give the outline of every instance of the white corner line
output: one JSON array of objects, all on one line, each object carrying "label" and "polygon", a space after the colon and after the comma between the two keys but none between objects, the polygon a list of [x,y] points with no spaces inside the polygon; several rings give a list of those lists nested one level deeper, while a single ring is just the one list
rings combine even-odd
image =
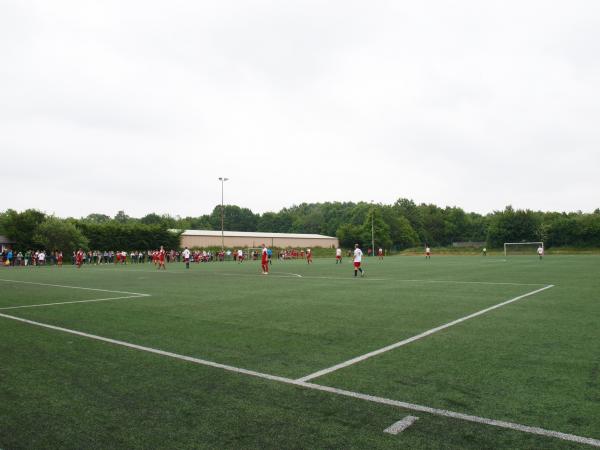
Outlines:
[{"label": "white corner line", "polygon": [[419,334],[387,346],[359,356],[327,368],[318,371],[297,379],[300,382],[305,382],[322,376],[363,361],[370,358],[395,349],[416,341],[448,328],[463,322],[522,299],[536,294],[555,286],[553,285],[548,285],[544,287],[527,293],[468,315],[450,322],[431,329]]},{"label": "white corner line", "polygon": [[94,291],[105,292],[123,294],[135,295],[140,296],[147,296],[148,294],[124,291],[111,290],[94,288],[63,285],[52,284],[35,282],[14,280],[8,279],[0,279],[0,282],[5,282],[25,284],[45,286],[73,289],[87,290]]},{"label": "white corner line", "polygon": [[384,430],[382,431],[385,433],[396,435],[400,433],[409,427],[418,420],[418,417],[409,415],[398,421],[393,424]]},{"label": "white corner line", "polygon": [[519,431],[527,433],[600,447],[600,440],[515,423],[497,420],[440,409],[360,393],[312,383],[302,382],[288,378],[249,370],[165,351],[82,332],[0,313],[1,317],[36,326],[63,332],[155,354],[238,373],[309,389],[321,391],[362,400],[445,417]]},{"label": "white corner line", "polygon": [[29,308],[51,306],[72,304],[83,303],[98,302],[114,300],[123,299],[133,299],[150,297],[150,294],[141,294],[137,295],[132,295],[128,296],[114,297],[95,299],[72,301],[39,304],[25,305],[5,307],[0,307],[0,310],[8,310]]}]

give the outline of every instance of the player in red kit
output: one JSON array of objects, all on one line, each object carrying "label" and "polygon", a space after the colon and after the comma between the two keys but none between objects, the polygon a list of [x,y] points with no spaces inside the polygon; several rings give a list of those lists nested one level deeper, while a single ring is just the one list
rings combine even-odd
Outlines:
[{"label": "player in red kit", "polygon": [[312,262],[312,252],[310,248],[306,250],[306,256],[307,264],[311,264]]},{"label": "player in red kit", "polygon": [[161,266],[166,271],[165,260],[166,253],[163,247],[162,245],[158,253],[158,269],[160,270]]},{"label": "player in red kit", "polygon": [[268,251],[264,243],[262,245],[261,264],[262,268],[262,272],[264,275],[268,275],[269,271]]},{"label": "player in red kit", "polygon": [[77,268],[80,268],[83,263],[83,260],[84,254],[82,250],[83,249],[79,249],[76,254],[76,262]]}]

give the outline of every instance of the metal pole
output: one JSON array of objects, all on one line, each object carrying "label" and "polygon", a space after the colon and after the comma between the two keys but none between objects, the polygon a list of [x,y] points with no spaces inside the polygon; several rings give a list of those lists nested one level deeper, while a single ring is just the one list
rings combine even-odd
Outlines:
[{"label": "metal pole", "polygon": [[374,214],[373,201],[371,201],[372,209],[371,207],[372,225],[372,251],[371,256],[374,256],[375,251],[374,240]]},{"label": "metal pole", "polygon": [[222,252],[224,252],[224,182],[228,180],[228,178],[223,177],[219,177],[220,182],[221,180],[222,187],[221,191],[222,195],[221,202],[221,224],[222,244]]}]

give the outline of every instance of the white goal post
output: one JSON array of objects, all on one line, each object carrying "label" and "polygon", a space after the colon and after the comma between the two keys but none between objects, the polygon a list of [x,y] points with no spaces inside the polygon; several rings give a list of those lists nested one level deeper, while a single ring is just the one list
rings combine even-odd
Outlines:
[{"label": "white goal post", "polygon": [[510,246],[515,246],[532,245],[541,246],[543,250],[544,248],[544,243],[540,241],[538,242],[512,242],[504,243],[504,255],[507,256],[507,248]]}]

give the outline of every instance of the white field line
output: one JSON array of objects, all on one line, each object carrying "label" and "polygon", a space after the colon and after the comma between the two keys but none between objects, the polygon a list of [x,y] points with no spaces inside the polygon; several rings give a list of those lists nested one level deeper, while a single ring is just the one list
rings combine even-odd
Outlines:
[{"label": "white field line", "polygon": [[108,338],[52,325],[33,321],[18,317],[0,313],[0,317],[17,321],[28,324],[71,334],[108,343],[202,365],[221,369],[233,372],[296,386],[363,400],[410,410],[482,424],[520,431],[533,434],[600,447],[600,440],[520,424],[481,417],[394,400],[305,382],[249,370],[165,351]]},{"label": "white field line", "polygon": [[[385,281],[415,283],[468,284],[497,285],[526,286],[544,286],[548,283],[529,283],[507,282],[475,281],[447,280],[411,279],[381,278],[372,278],[367,276],[361,281]],[[262,274],[258,273],[253,274],[245,273],[217,272],[199,272],[192,270],[188,271],[148,270],[134,270],[135,273],[162,273],[175,275],[179,275],[192,273],[197,274],[248,277],[254,277],[258,276],[262,278]],[[273,271],[269,273],[273,276],[271,277],[286,278],[321,279],[338,280],[354,280],[352,274],[346,277],[303,275],[291,273]],[[100,271],[117,270],[127,270],[120,267],[108,267],[94,266],[87,269],[96,269]],[[1,281],[14,281],[12,280],[0,280]],[[109,292],[120,292],[118,291],[106,291]],[[133,267],[137,267],[134,265],[127,265]],[[84,290],[90,288],[80,288]],[[43,284],[41,283],[31,283],[34,284]],[[68,286],[59,286],[63,288]],[[276,275],[279,273],[283,275]]]},{"label": "white field line", "polygon": [[113,293],[126,294],[141,296],[147,296],[148,294],[137,293],[133,292],[112,290],[94,288],[63,285],[52,284],[35,282],[26,281],[22,281],[7,279],[0,279],[1,282],[5,282],[25,284],[35,285],[64,288],[85,290],[105,292]]},{"label": "white field line", "polygon": [[400,420],[393,424],[389,427],[384,430],[385,433],[396,435],[400,433],[412,425],[416,421],[418,420],[418,417],[412,416],[409,415]]},{"label": "white field line", "polygon": [[431,329],[419,334],[387,346],[359,356],[333,366],[318,371],[300,378],[296,381],[305,382],[314,379],[365,360],[416,341],[453,326],[486,313],[522,299],[536,294],[555,286],[553,285],[548,285],[540,289],[535,290],[519,296],[484,309],[458,319]]},{"label": "white field line", "polygon": [[0,307],[0,310],[7,310],[29,308],[50,306],[71,304],[84,303],[97,302],[114,300],[123,299],[134,299],[141,298],[150,297],[150,294],[142,294],[138,295],[132,295],[128,296],[114,297],[95,299],[82,300],[74,301],[60,302],[40,304],[26,305],[15,306],[5,307]]}]

